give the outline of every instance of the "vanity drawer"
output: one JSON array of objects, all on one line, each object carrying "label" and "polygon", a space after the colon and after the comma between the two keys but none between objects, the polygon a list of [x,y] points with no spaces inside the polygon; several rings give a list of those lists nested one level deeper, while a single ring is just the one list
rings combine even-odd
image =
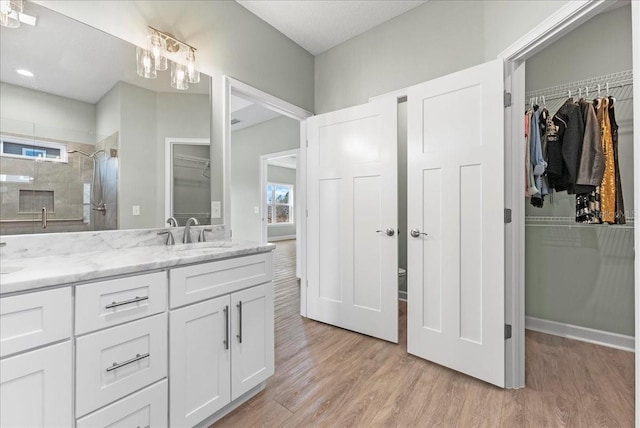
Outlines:
[{"label": "vanity drawer", "polygon": [[170,307],[174,308],[236,291],[251,286],[271,281],[273,275],[272,252],[240,257],[219,261],[172,269],[169,271],[170,285]]},{"label": "vanity drawer", "polygon": [[76,286],[75,327],[77,335],[116,325],[165,311],[167,295],[167,272],[152,273],[97,282]]},{"label": "vanity drawer", "polygon": [[77,420],[76,428],[96,428],[119,427],[162,428],[167,427],[167,379],[160,382],[141,391],[135,393],[119,401],[93,413]]},{"label": "vanity drawer", "polygon": [[71,337],[72,331],[72,301],[71,286],[57,289],[0,298],[0,358],[5,356]]},{"label": "vanity drawer", "polygon": [[167,372],[167,314],[161,314],[84,336],[76,340],[76,417],[83,416],[96,409],[144,387],[166,376]]}]

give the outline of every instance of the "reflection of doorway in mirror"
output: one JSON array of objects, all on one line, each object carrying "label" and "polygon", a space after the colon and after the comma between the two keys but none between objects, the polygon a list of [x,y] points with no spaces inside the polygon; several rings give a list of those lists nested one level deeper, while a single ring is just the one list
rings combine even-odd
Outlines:
[{"label": "reflection of doorway in mirror", "polygon": [[180,226],[184,225],[189,218],[196,218],[199,224],[207,225],[211,223],[211,181],[210,148],[209,140],[203,139],[167,138],[166,182],[165,218],[174,217]]}]

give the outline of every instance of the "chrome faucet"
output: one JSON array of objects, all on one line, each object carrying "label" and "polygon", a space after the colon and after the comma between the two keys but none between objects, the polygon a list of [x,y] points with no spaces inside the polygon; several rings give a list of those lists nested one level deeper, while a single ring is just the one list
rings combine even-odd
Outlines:
[{"label": "chrome faucet", "polygon": [[191,235],[190,230],[191,226],[199,225],[198,221],[196,218],[192,217],[187,220],[185,226],[183,240],[184,245],[185,244],[192,243]]},{"label": "chrome faucet", "polygon": [[168,223],[170,227],[177,227],[178,225],[178,224],[177,220],[173,217],[169,217],[166,221],[166,223]]}]

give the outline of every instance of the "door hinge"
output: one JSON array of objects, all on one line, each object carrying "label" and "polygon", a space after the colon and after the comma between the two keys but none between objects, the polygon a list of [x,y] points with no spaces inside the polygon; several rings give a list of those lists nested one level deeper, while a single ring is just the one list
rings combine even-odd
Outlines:
[{"label": "door hinge", "polygon": [[306,280],[306,287],[307,289],[309,285],[309,281],[307,280]]},{"label": "door hinge", "polygon": [[306,217],[308,218],[309,217],[309,213],[307,209],[306,211]]},{"label": "door hinge", "polygon": [[504,223],[507,224],[512,222],[512,210],[507,208],[505,209],[504,210]]},{"label": "door hinge", "polygon": [[508,324],[505,324],[505,340],[513,338],[512,337],[512,325]]},{"label": "door hinge", "polygon": [[504,100],[503,98],[504,103],[504,107],[510,107],[512,104],[512,95],[509,91],[508,93],[505,89],[504,94]]},{"label": "door hinge", "polygon": [[309,147],[309,143],[307,138],[306,143],[306,147],[308,148]]}]

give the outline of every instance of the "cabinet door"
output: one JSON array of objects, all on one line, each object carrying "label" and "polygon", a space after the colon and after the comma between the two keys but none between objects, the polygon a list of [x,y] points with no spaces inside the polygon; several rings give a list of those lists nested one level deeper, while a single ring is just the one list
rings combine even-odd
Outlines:
[{"label": "cabinet door", "polygon": [[71,341],[62,343],[1,360],[0,363],[0,427],[67,427],[72,426],[72,358]]},{"label": "cabinet door", "polygon": [[230,304],[228,296],[224,296],[170,312],[170,425],[174,427],[193,426],[214,413],[230,402],[230,381],[231,361],[229,343]]},{"label": "cabinet door", "polygon": [[274,374],[274,323],[273,288],[272,283],[268,283],[231,294],[232,318],[232,353],[233,357],[231,379],[232,377],[232,399],[234,400]]}]

